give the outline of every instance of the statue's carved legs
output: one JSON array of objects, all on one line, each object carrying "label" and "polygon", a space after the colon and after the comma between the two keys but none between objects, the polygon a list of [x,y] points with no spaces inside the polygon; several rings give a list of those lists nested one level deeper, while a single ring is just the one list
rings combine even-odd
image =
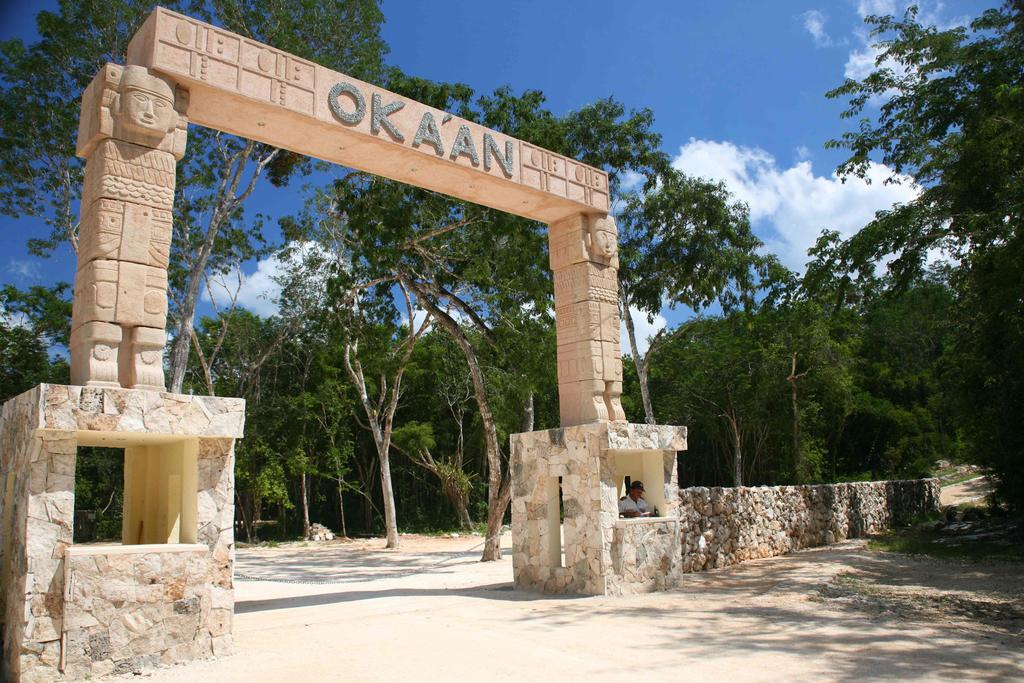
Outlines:
[{"label": "statue's carved legs", "polygon": [[125,341],[120,349],[119,366],[119,377],[122,386],[137,389],[164,390],[163,353],[166,341],[166,330],[157,328],[136,327],[125,329]]},{"label": "statue's carved legs", "polygon": [[625,421],[626,419],[620,399],[622,387],[620,381],[606,381],[603,399],[610,420]]},{"label": "statue's carved legs", "polygon": [[122,327],[113,323],[91,321],[81,325],[72,332],[70,346],[72,361],[71,384],[81,386],[118,387],[164,391],[163,353],[166,341],[166,333],[163,329],[139,327]]},{"label": "statue's carved legs", "polygon": [[119,352],[123,338],[122,327],[112,323],[91,321],[78,326],[72,331],[70,341],[71,367],[71,385],[120,387],[119,374]]},{"label": "statue's carved legs", "polygon": [[73,319],[72,352],[73,383],[90,386],[116,386],[162,390],[164,386],[162,360],[165,337],[167,273],[165,269],[130,262],[99,259],[87,263],[79,269],[76,280]]}]

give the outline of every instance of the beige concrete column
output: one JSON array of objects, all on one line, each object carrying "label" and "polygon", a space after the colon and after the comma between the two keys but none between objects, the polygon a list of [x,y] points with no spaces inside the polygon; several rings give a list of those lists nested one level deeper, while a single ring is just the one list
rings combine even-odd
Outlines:
[{"label": "beige concrete column", "polygon": [[617,271],[618,267],[617,229],[611,216],[578,214],[549,225],[550,266],[554,274],[558,373],[561,425],[565,427],[603,420],[626,420],[620,402],[622,374],[619,328]]},{"label": "beige concrete column", "polygon": [[172,83],[140,66],[105,65],[84,93],[76,153],[87,160],[81,208],[78,266],[75,281],[71,342],[71,382],[77,385],[164,389],[163,352],[166,340],[167,274],[170,247],[176,163],[185,152],[187,94]]}]

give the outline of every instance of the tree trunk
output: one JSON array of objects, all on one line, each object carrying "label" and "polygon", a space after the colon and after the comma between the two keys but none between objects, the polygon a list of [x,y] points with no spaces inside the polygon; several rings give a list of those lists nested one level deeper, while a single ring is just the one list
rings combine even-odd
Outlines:
[{"label": "tree trunk", "polygon": [[797,367],[797,352],[791,353],[791,372],[788,378],[791,388],[791,397],[793,421],[792,436],[794,451],[794,467],[798,482],[803,483],[801,443],[800,433],[797,382],[798,377],[796,373]]},{"label": "tree trunk", "polygon": [[263,170],[279,153],[279,149],[273,149],[255,162],[250,177],[240,193],[239,187],[257,144],[251,140],[246,142],[244,148],[225,158],[223,166],[220,170],[220,180],[213,209],[202,244],[189,272],[185,295],[178,308],[178,327],[170,355],[169,380],[169,392],[181,393],[189,356],[196,308],[199,296],[201,282],[221,228],[252,193]]},{"label": "tree trunk", "polygon": [[182,311],[178,326],[169,356],[169,378],[168,385],[170,393],[181,393],[190,350],[191,341],[194,331],[194,323],[191,315],[187,315]]},{"label": "tree trunk", "polygon": [[302,505],[303,521],[303,538],[308,540],[310,531],[309,510],[307,484],[307,477],[305,471],[303,471],[300,476],[300,493]]},{"label": "tree trunk", "polygon": [[247,518],[244,505],[241,497],[236,490],[236,496],[237,506],[242,522],[244,532],[248,543],[253,543],[253,526],[250,520],[251,519],[251,515]]},{"label": "tree trunk", "polygon": [[471,377],[475,396],[484,431],[488,474],[488,509],[485,542],[481,561],[492,561],[502,559],[500,540],[502,522],[511,497],[511,488],[508,478],[502,471],[502,456],[497,435],[496,423],[491,408],[482,370],[472,345],[468,338],[457,322],[437,305],[429,296],[425,296],[416,282],[408,281],[408,286],[415,291],[420,302],[457,344],[464,355]]},{"label": "tree trunk", "polygon": [[460,529],[467,531],[472,529],[473,524],[468,512],[467,498],[464,492],[456,485],[443,483],[442,487],[443,491],[451,504],[459,522]]},{"label": "tree trunk", "polygon": [[461,529],[465,531],[470,531],[473,527],[473,523],[468,511],[467,502],[462,496],[457,499],[457,513]]},{"label": "tree trunk", "polygon": [[656,424],[648,386],[648,369],[643,356],[639,353],[632,314],[629,309],[628,300],[624,295],[620,300],[622,317],[626,326],[632,360],[637,373],[646,423],[652,425]]},{"label": "tree trunk", "polygon": [[521,432],[525,433],[532,432],[534,429],[535,409],[534,402],[534,391],[531,389],[528,394],[524,410]]},{"label": "tree trunk", "polygon": [[389,456],[386,452],[381,458],[381,471],[380,475],[384,510],[386,535],[387,539],[386,548],[395,549],[399,548],[400,540],[397,528],[397,516],[389,462]]},{"label": "tree trunk", "polygon": [[364,532],[368,534],[372,533],[374,530],[374,524],[373,507],[369,499],[363,498],[363,514]]},{"label": "tree trunk", "polygon": [[485,545],[481,561],[495,561],[502,559],[501,542],[501,536],[504,514],[509,505],[511,496],[511,488],[506,482],[493,497],[489,489]]},{"label": "tree trunk", "polygon": [[254,542],[259,542],[259,536],[258,538],[259,529],[255,524],[262,519],[262,499],[257,497],[254,493],[252,497],[252,506],[251,504],[252,513],[250,517],[253,529],[252,537]]},{"label": "tree trunk", "polygon": [[[409,353],[405,354],[402,364],[395,377],[391,391],[391,398],[382,417],[370,400],[362,367],[357,358],[353,364],[351,357],[354,349],[352,344],[346,344],[344,354],[345,366],[359,395],[375,445],[380,466],[380,476],[385,520],[386,548],[395,549],[399,547],[400,540],[397,530],[396,509],[392,485],[389,458],[393,416],[396,409],[400,392],[402,375],[405,365],[408,361]],[[386,385],[382,382],[380,392],[387,392]]]},{"label": "tree trunk", "polygon": [[738,425],[735,420],[731,421],[734,443],[734,486],[739,487],[743,486],[743,475],[742,466],[743,462],[741,434]]},{"label": "tree trunk", "polygon": [[189,356],[194,329],[194,317],[200,291],[200,284],[222,222],[219,212],[215,210],[209,224],[204,242],[189,273],[185,296],[178,309],[179,322],[177,332],[171,350],[169,388],[170,393],[181,393]]},{"label": "tree trunk", "polygon": [[342,538],[348,538],[345,516],[342,479],[339,477],[337,481],[337,488],[339,511],[339,533]]}]

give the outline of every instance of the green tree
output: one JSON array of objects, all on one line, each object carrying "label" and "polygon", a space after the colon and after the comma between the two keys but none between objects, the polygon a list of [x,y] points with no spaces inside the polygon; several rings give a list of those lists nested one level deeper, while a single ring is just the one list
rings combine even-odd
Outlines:
[{"label": "green tree", "polygon": [[972,457],[994,469],[1002,496],[1018,507],[1024,506],[1024,438],[1015,422],[1024,409],[1024,307],[1020,298],[1024,241],[1021,229],[1024,195],[1024,7],[1009,1],[999,9],[988,9],[968,26],[942,30],[919,23],[915,7],[901,17],[867,17],[880,51],[874,72],[859,81],[849,80],[828,94],[834,98],[849,97],[845,118],[859,117],[857,128],[828,144],[849,150],[851,155],[838,169],[842,176],[865,176],[874,157],[892,169],[891,183],[911,178],[922,190],[915,200],[881,213],[846,244],[846,261],[855,269],[887,258],[897,287],[905,287],[923,274],[930,253],[941,249],[952,257],[950,284],[957,295],[949,361],[959,369],[951,375],[950,393],[960,397],[957,418]]},{"label": "green tree", "polygon": [[62,283],[52,288],[35,286],[23,291],[9,285],[0,288],[0,403],[44,382],[67,383],[69,370],[66,359],[59,355],[51,359],[51,351],[67,344],[69,334],[70,304],[67,285]]},{"label": "green tree", "polygon": [[661,311],[666,300],[672,305],[680,304],[698,312],[717,301],[726,309],[752,306],[757,290],[763,286],[762,280],[777,266],[774,257],[760,255],[758,251],[763,245],[751,230],[748,207],[734,200],[724,184],[690,177],[672,168],[667,168],[658,173],[656,186],[630,195],[621,214],[620,308],[630,344],[630,353],[637,375],[645,419],[648,424],[656,424],[648,383],[651,355],[668,335],[660,332],[643,354],[639,351],[632,311],[633,307],[652,317]]}]

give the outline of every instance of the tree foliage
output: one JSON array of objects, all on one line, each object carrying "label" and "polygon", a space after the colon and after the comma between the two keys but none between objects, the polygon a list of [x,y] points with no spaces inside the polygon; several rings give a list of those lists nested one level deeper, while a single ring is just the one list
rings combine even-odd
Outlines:
[{"label": "tree foliage", "polygon": [[[806,483],[926,475],[937,459],[973,459],[994,469],[1006,499],[1021,505],[1023,441],[1016,426],[1024,393],[1024,279],[1021,222],[1024,112],[1020,10],[1012,4],[984,13],[969,27],[941,30],[919,24],[916,14],[869,19],[881,48],[875,73],[829,93],[847,99],[856,128],[829,144],[850,151],[840,174],[863,177],[879,161],[893,170],[888,182],[915,182],[917,199],[883,212],[850,239],[824,229],[802,277],[781,267],[753,232],[748,210],[719,183],[672,170],[650,109],[631,111],[610,97],[559,116],[547,107],[543,92],[502,88],[481,96],[464,84],[431,82],[382,65],[381,12],[376,1],[230,2],[173,5],[233,30],[522,139],[605,169],[609,174],[621,234],[620,307],[634,342],[631,310],[654,316],[668,303],[693,310],[694,316],[659,334],[625,366],[623,402],[631,416],[689,426],[689,450],[680,456],[681,483],[707,485]],[[558,426],[552,286],[545,225],[349,169],[340,169],[279,224],[283,244],[265,242],[263,219],[243,211],[258,179],[282,185],[313,167],[311,159],[194,127],[179,179],[171,275],[181,389],[247,399],[247,436],[236,445],[236,512],[245,540],[298,537],[316,520],[352,535],[486,525],[485,559],[496,559],[510,494],[509,434]],[[131,0],[68,4],[38,17],[41,40],[32,46],[11,40],[0,45],[0,172],[0,212],[46,216],[50,228],[31,244],[41,254],[73,239],[81,163],[72,156],[78,95],[102,61],[121,61],[125,41],[150,9]],[[0,290],[0,396],[13,396],[42,381],[67,382],[68,287]],[[252,258],[272,254],[281,268],[276,313],[262,318],[229,301],[191,323],[200,291]],[[103,512],[96,518],[114,529],[119,506],[116,456],[97,452],[83,458],[78,503]],[[940,249],[951,258],[942,266],[932,260]]]},{"label": "tree foliage", "polygon": [[[1024,405],[1024,304],[1020,297],[1024,240],[1024,12],[1019,3],[1008,2],[999,9],[987,10],[967,26],[943,30],[920,24],[915,8],[902,17],[868,17],[881,49],[874,72],[860,81],[849,80],[828,96],[849,98],[848,118],[860,117],[858,127],[830,144],[852,152],[839,170],[844,176],[863,175],[875,156],[892,169],[891,183],[902,173],[922,188],[917,199],[882,213],[843,246],[842,263],[847,271],[863,270],[886,258],[898,288],[922,275],[931,254],[942,249],[953,262],[949,278],[956,304],[949,310],[954,324],[948,352],[948,394],[957,405],[955,418],[971,457],[992,467],[999,476],[1002,494],[1018,506],[1024,505],[1024,438],[1014,424]],[[874,117],[869,110],[874,98],[884,102]]]}]

